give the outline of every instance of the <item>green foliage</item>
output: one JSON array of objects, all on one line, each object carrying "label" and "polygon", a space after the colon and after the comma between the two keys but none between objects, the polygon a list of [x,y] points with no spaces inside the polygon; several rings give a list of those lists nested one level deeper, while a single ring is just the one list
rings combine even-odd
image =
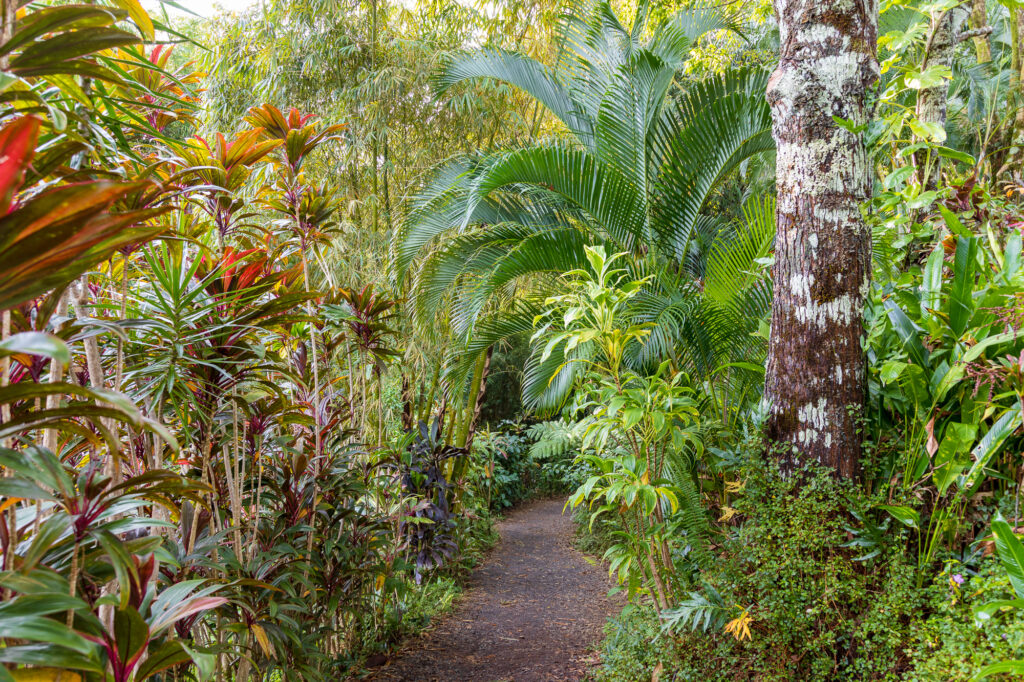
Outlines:
[{"label": "green foliage", "polygon": [[[526,316],[526,306],[517,307],[505,298],[509,285],[529,282],[529,288],[518,297],[537,303],[552,291],[553,275],[583,267],[586,247],[603,244],[609,252],[650,253],[649,267],[668,274],[693,256],[699,231],[712,219],[702,213],[714,188],[746,159],[771,148],[768,111],[763,95],[767,73],[743,70],[693,82],[679,82],[674,75],[685,66],[692,47],[714,32],[733,30],[733,21],[715,9],[685,9],[657,22],[651,18],[650,3],[641,3],[628,28],[606,2],[591,7],[570,9],[560,26],[563,51],[552,66],[507,50],[488,49],[452,56],[438,82],[445,90],[461,84],[500,81],[528,94],[568,131],[564,138],[457,159],[439,170],[418,197],[396,240],[394,266],[400,278],[414,271],[412,294],[418,316],[429,319],[442,305],[451,311],[453,330],[460,336],[483,327],[500,339],[512,331],[508,319]],[[523,387],[525,405],[552,414],[563,405],[572,382],[573,367],[537,348],[529,362]],[[469,355],[454,359],[453,373],[465,372]]]},{"label": "green foliage", "polygon": [[650,679],[656,669],[669,670],[684,679],[687,672],[679,656],[676,644],[672,638],[664,636],[657,612],[652,607],[641,605],[630,605],[605,625],[605,636],[602,654],[602,666],[591,673],[594,682],[629,682],[639,679]]},{"label": "green foliage", "polygon": [[1013,613],[996,613],[990,618],[978,622],[972,614],[980,605],[1005,600],[1014,594],[1004,572],[996,562],[986,559],[976,572],[955,568],[947,570],[927,592],[929,616],[915,628],[908,648],[911,670],[904,678],[910,680],[973,680],[985,668],[995,661],[1018,659],[1024,656],[1024,629],[1019,618],[1013,617]]},{"label": "green foliage", "polygon": [[[869,399],[862,412],[865,479],[842,483],[811,469],[787,479],[760,461],[761,396],[771,302],[774,220],[768,79],[772,41],[763,1],[707,9],[655,3],[446,2],[343,4],[321,0],[274,0],[179,31],[151,18],[135,0],[102,5],[33,2],[0,17],[7,41],[0,49],[0,313],[0,680],[75,670],[84,680],[205,679],[230,670],[237,679],[341,680],[364,655],[383,650],[449,607],[461,576],[494,540],[491,515],[533,495],[571,493],[589,550],[604,557],[633,602],[610,627],[600,679],[969,679],[1019,671],[1024,639],[1017,618],[1024,594],[1024,552],[1017,533],[1024,398],[1024,305],[1021,35],[1017,2],[989,3],[983,29],[953,46],[950,65],[935,61],[935,29],[960,9],[949,2],[883,2],[879,47],[883,70],[867,125],[834,124],[866,138],[877,178],[868,214],[874,237],[874,271],[865,318]],[[948,85],[944,122],[923,116],[921,93]],[[523,426],[522,406],[559,420]]]},{"label": "green foliage", "polygon": [[[680,679],[713,679],[736,676],[770,680],[815,679],[898,679],[905,666],[902,650],[919,621],[923,603],[914,587],[912,567],[901,558],[897,543],[890,540],[881,556],[866,565],[845,549],[849,508],[864,508],[869,503],[851,485],[838,483],[828,474],[808,471],[786,481],[773,469],[755,465],[744,470],[745,487],[736,505],[744,522],[724,540],[716,559],[702,574],[704,582],[658,620],[629,614],[626,620],[636,630],[609,634],[604,668],[596,679],[628,679],[629,663],[651,673],[659,665]],[[738,630],[722,631],[738,621],[747,623],[749,636]]]}]

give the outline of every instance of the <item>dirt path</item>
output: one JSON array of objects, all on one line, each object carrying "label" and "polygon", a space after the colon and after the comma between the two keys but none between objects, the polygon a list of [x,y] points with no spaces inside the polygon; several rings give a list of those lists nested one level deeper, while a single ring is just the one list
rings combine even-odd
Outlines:
[{"label": "dirt path", "polygon": [[381,682],[397,680],[419,682],[538,682],[579,680],[598,659],[592,647],[600,640],[605,619],[619,610],[623,604],[606,596],[610,584],[605,569],[591,564],[574,548],[572,522],[568,515],[562,515],[563,499],[534,501],[511,513],[498,527],[502,539],[481,568],[473,573],[467,589],[454,612],[440,622],[437,627],[417,639],[372,678]]}]

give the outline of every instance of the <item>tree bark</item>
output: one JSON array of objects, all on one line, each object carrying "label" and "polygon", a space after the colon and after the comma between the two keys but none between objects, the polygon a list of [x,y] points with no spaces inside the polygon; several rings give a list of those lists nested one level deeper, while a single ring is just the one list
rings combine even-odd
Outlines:
[{"label": "tree bark", "polygon": [[1022,42],[1024,42],[1024,11],[1013,9],[1009,23],[1011,35],[1011,58],[1010,81],[1008,90],[1008,107],[1016,112],[1013,124],[1010,129],[1010,144],[1006,159],[996,175],[1001,175],[1008,171],[1014,172],[1019,176],[1021,164],[1024,160],[1024,106],[1020,106],[1024,98],[1024,58],[1022,58]]},{"label": "tree bark", "polygon": [[[956,46],[959,42],[959,36],[968,18],[968,9],[964,6],[960,5],[941,12],[932,12],[926,43],[926,50],[921,67],[921,71],[933,65],[940,65],[952,69]],[[919,120],[926,123],[935,123],[944,129],[947,121],[947,103],[949,80],[943,78],[936,86],[919,90],[916,105],[916,114]],[[934,189],[938,186],[941,175],[941,158],[936,154],[921,153],[916,160],[919,181],[928,190]]]},{"label": "tree bark", "polygon": [[777,150],[777,213],[776,260],[773,271],[774,290],[765,395],[768,406],[767,439],[782,446],[777,454],[784,472],[791,473],[809,461],[822,463],[844,478],[858,475],[861,447],[856,414],[864,403],[866,392],[865,356],[861,346],[863,304],[870,281],[870,233],[861,214],[861,204],[871,197],[870,165],[862,136],[837,125],[833,115],[859,125],[867,121],[866,92],[879,75],[876,50],[878,8],[876,0],[774,0],[780,28],[780,61],[767,86]]},{"label": "tree bark", "polygon": [[493,345],[486,351],[481,373],[479,387],[473,407],[473,412],[468,425],[465,446],[467,449],[471,448],[476,429],[479,423],[485,397],[493,350]]},{"label": "tree bark", "polygon": [[[970,27],[973,31],[982,29],[988,25],[986,0],[971,0]],[[991,61],[991,47],[988,34],[982,34],[973,37],[978,63],[986,63]]]}]

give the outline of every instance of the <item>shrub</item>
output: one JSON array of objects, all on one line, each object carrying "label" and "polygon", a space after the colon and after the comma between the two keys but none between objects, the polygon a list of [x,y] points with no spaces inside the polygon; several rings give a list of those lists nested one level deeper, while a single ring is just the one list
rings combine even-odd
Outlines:
[{"label": "shrub", "polygon": [[912,667],[904,679],[923,682],[938,680],[970,680],[983,667],[996,661],[1024,659],[1024,621],[1014,612],[999,614],[988,620],[975,622],[972,608],[992,601],[1013,598],[1014,594],[1005,571],[995,559],[986,559],[976,574],[956,573],[956,568],[946,572],[927,589],[929,615],[912,632],[907,654]]},{"label": "shrub", "polygon": [[[864,515],[871,505],[852,484],[837,481],[826,473],[809,471],[785,480],[774,467],[757,465],[744,469],[745,491],[736,503],[738,526],[714,550],[716,556],[703,575],[705,593],[717,592],[722,597],[705,602],[705,608],[723,610],[730,616],[687,619],[688,626],[675,634],[662,633],[653,615],[626,614],[610,627],[604,669],[598,679],[641,679],[627,676],[631,667],[649,677],[659,662],[673,680],[893,680],[910,667],[903,648],[925,613],[922,594],[915,589],[913,567],[893,545],[882,547],[878,557],[865,561],[855,560],[864,553],[851,549],[853,510]],[[749,616],[750,638],[739,641],[721,628],[721,623],[745,611]],[[705,633],[705,621],[712,624]]]}]

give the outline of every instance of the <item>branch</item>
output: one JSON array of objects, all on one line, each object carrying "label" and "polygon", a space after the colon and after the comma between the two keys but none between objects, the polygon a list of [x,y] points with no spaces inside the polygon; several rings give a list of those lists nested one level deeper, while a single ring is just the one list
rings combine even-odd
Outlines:
[{"label": "branch", "polygon": [[960,33],[956,36],[955,42],[959,43],[969,39],[991,34],[994,30],[992,26],[984,26],[979,28],[973,29]]}]

